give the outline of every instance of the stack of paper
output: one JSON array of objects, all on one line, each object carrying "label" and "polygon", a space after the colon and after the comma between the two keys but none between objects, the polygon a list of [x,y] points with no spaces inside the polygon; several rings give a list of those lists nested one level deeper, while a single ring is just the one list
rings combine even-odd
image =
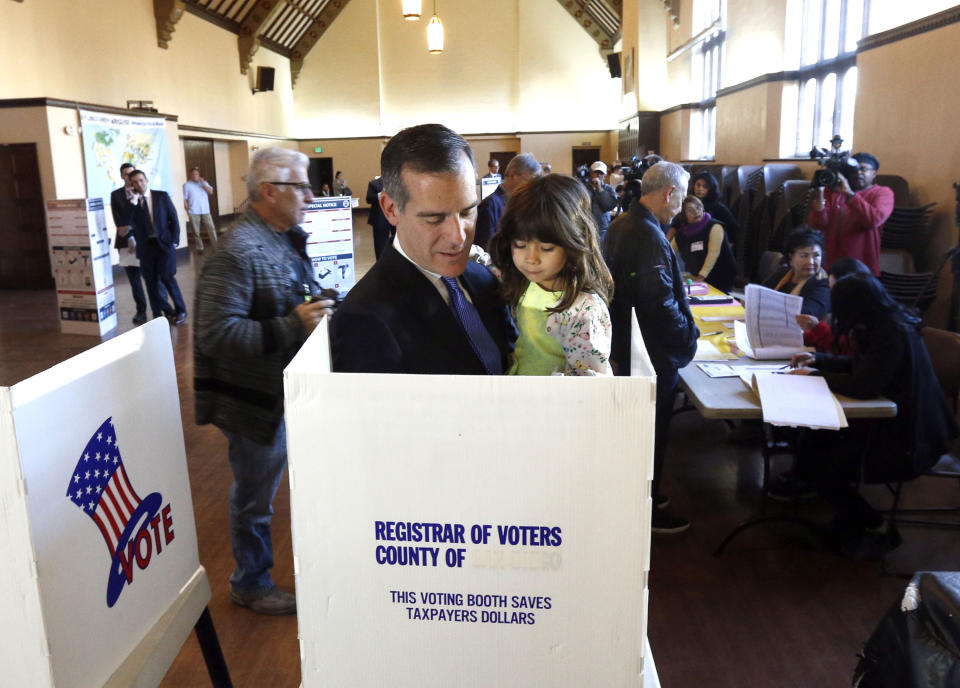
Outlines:
[{"label": "stack of paper", "polygon": [[751,386],[760,399],[764,422],[780,426],[801,427],[838,430],[848,425],[843,409],[829,388],[824,377],[809,375],[788,375],[769,372],[757,372],[752,375]]},{"label": "stack of paper", "polygon": [[796,321],[796,316],[801,312],[802,298],[750,283],[746,288],[745,324],[736,320],[734,327],[737,347],[747,356],[756,359],[788,359],[795,353],[801,351],[811,351],[812,349],[803,345],[803,333]]}]

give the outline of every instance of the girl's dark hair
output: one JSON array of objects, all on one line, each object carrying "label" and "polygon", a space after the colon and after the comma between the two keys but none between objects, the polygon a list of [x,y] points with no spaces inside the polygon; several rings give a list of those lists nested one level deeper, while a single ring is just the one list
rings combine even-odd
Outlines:
[{"label": "girl's dark hair", "polygon": [[828,272],[829,275],[834,277],[835,280],[839,280],[849,275],[859,274],[862,275],[873,275],[872,271],[861,261],[855,258],[849,257],[843,257],[834,262]]},{"label": "girl's dark hair", "polygon": [[831,290],[831,301],[834,338],[845,336],[855,343],[858,352],[862,353],[870,337],[879,326],[893,324],[906,330],[917,329],[921,326],[921,319],[915,311],[909,309],[893,299],[879,280],[871,274],[863,274],[855,273],[839,279]]},{"label": "girl's dark hair", "polygon": [[800,224],[785,238],[783,253],[788,259],[797,249],[815,245],[820,247],[821,251],[824,251],[825,242],[823,234],[819,231],[805,224]]},{"label": "girl's dark hair", "polygon": [[570,308],[580,292],[594,292],[608,304],[613,294],[613,280],[601,254],[598,232],[592,215],[590,198],[583,183],[569,175],[551,174],[533,180],[516,189],[510,196],[503,214],[500,219],[497,233],[492,237],[488,248],[494,265],[500,269],[502,276],[502,294],[511,307],[518,304],[529,283],[513,263],[512,246],[514,241],[536,240],[562,247],[566,254],[566,262],[559,275],[564,292],[557,305],[549,309],[552,313]]},{"label": "girl's dark hair", "polygon": [[702,180],[708,188],[706,196],[701,200],[705,206],[711,206],[719,200],[719,185],[717,180],[712,173],[705,171],[699,173],[693,177],[690,188],[693,189],[693,186],[697,180]]}]

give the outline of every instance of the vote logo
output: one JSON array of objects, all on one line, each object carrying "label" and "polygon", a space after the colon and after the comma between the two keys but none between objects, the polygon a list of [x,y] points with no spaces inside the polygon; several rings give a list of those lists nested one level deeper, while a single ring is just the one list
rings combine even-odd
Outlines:
[{"label": "vote logo", "polygon": [[100,426],[87,443],[70,478],[66,496],[94,522],[103,536],[111,559],[107,588],[107,607],[114,607],[125,585],[133,584],[135,569],[145,570],[155,554],[159,555],[174,539],[173,522],[169,503],[161,509],[163,501],[160,493],[152,492],[142,500],[134,489],[124,466],[111,416]]}]

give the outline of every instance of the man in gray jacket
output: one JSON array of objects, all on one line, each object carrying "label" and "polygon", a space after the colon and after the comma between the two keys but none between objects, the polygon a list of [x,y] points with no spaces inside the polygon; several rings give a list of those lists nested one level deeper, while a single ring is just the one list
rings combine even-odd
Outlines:
[{"label": "man in gray jacket", "polygon": [[270,147],[255,154],[246,181],[250,205],[221,243],[220,249],[208,258],[196,287],[194,358],[196,417],[198,424],[214,423],[227,437],[234,481],[230,494],[230,530],[236,566],[230,579],[232,602],[263,614],[292,614],[297,610],[294,594],[276,587],[269,573],[274,561],[270,531],[272,504],[286,461],[282,371],[322,318],[330,314],[334,302],[321,297],[305,249],[305,235],[299,227],[312,196],[307,172],[308,160],[302,153]]}]

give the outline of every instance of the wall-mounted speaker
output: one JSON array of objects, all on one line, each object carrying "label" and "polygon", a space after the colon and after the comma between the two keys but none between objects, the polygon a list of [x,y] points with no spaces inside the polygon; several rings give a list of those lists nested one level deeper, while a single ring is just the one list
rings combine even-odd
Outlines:
[{"label": "wall-mounted speaker", "polygon": [[257,66],[257,73],[255,91],[258,92],[274,91],[274,85],[275,69],[270,67]]},{"label": "wall-mounted speaker", "polygon": [[608,66],[612,78],[619,78],[622,76],[621,69],[621,53],[616,52],[607,54]]}]

